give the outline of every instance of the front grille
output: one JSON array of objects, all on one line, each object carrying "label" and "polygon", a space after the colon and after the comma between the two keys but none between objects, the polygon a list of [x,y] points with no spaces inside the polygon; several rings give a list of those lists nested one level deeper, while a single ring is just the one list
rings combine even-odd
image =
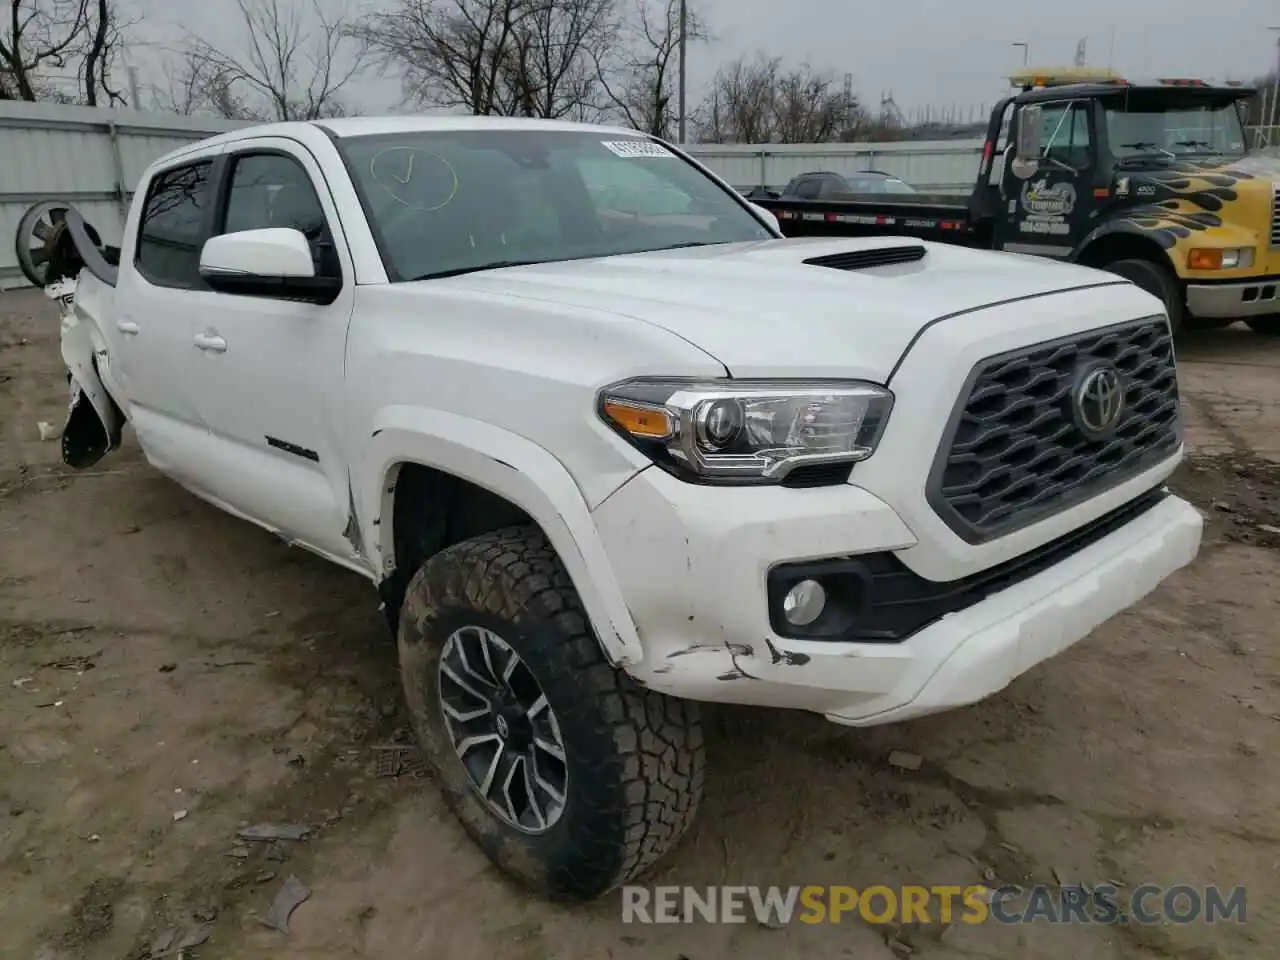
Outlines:
[{"label": "front grille", "polygon": [[[1113,487],[1164,459],[1178,447],[1181,437],[1173,347],[1169,327],[1164,318],[1151,318],[1019,349],[981,361],[971,373],[944,436],[929,479],[928,500],[949,528],[969,543],[982,543],[1049,517]],[[1093,440],[1078,426],[1072,408],[1081,372],[1098,363],[1110,363],[1120,375],[1125,405],[1111,433]]]},{"label": "front grille", "polygon": [[1270,245],[1274,248],[1280,248],[1280,183],[1273,184],[1273,196],[1272,211],[1270,229]]}]

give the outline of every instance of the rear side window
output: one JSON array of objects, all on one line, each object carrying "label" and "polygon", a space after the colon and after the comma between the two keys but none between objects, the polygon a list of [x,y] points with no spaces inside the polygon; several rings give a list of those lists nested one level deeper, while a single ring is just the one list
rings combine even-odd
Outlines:
[{"label": "rear side window", "polygon": [[157,285],[186,288],[203,287],[198,268],[201,249],[209,231],[210,185],[212,161],[208,160],[166,171],[155,178],[150,185],[142,214],[134,263],[144,278]]}]

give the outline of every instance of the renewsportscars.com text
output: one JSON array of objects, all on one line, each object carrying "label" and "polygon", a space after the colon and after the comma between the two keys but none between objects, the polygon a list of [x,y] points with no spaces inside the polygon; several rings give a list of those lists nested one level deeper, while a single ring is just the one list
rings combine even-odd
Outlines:
[{"label": "renewsportscars.com text", "polygon": [[839,923],[855,919],[872,924],[901,923],[1044,923],[1138,924],[1246,922],[1246,889],[1209,886],[1141,884],[1127,891],[1109,883],[1092,887],[1076,886],[935,886],[867,887],[809,885],[786,887],[731,886],[699,888],[674,886],[626,886],[621,889],[623,923],[757,923],[768,925]]}]

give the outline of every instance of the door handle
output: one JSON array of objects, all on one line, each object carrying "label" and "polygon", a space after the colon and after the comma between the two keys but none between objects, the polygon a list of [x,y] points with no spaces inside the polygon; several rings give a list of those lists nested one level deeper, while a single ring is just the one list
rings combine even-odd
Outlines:
[{"label": "door handle", "polygon": [[139,330],[138,326],[135,321],[124,319],[120,319],[117,324],[118,331],[125,334],[134,335],[138,334]]},{"label": "door handle", "polygon": [[195,335],[194,340],[195,345],[200,349],[208,352],[221,353],[225,352],[227,348],[226,340],[215,333],[203,332]]}]

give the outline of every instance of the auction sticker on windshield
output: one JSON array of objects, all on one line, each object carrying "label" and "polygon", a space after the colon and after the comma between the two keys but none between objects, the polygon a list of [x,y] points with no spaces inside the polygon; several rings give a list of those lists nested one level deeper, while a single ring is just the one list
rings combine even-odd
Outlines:
[{"label": "auction sticker on windshield", "polygon": [[627,140],[625,141],[602,141],[602,145],[618,156],[626,158],[671,158],[675,155],[660,143],[644,140]]}]

